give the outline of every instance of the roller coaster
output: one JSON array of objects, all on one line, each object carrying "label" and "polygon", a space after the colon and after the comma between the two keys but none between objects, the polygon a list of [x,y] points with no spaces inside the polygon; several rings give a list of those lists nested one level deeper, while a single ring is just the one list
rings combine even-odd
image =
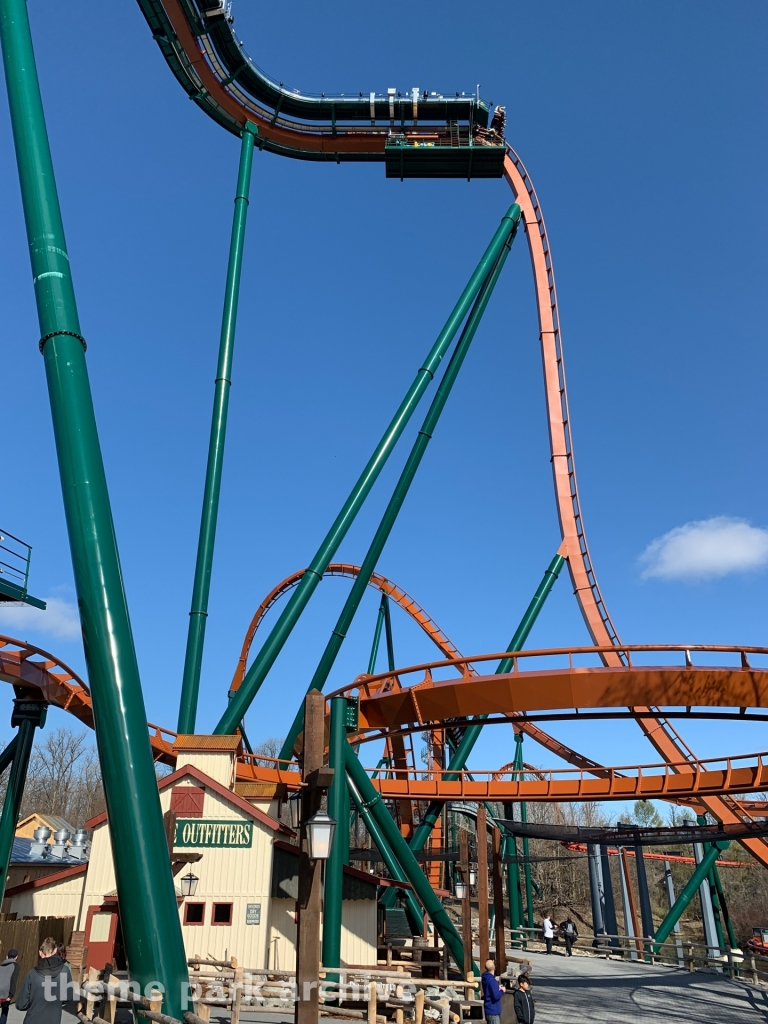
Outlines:
[{"label": "roller coaster", "polygon": [[[283,797],[300,790],[301,713],[277,759],[248,751],[243,718],[316,588],[327,575],[352,579],[352,591],[309,688],[322,690],[366,586],[382,595],[372,654],[367,670],[327,698],[333,736],[333,708],[342,699],[356,710],[345,751],[329,750],[339,779],[347,777],[346,806],[365,789],[393,807],[402,843],[427,855],[442,844],[439,810],[448,803],[660,799],[691,807],[728,829],[747,824],[738,839],[763,866],[768,866],[768,844],[755,823],[766,804],[744,797],[768,789],[768,753],[699,759],[672,723],[690,719],[766,720],[768,706],[768,649],[756,647],[623,645],[602,596],[588,545],[577,481],[554,266],[542,208],[527,169],[505,136],[506,114],[476,93],[445,95],[419,90],[309,96],[268,77],[249,57],[235,30],[231,4],[217,0],[139,0],[139,6],[169,68],[188,96],[211,118],[242,141],[205,491],[178,731],[193,734],[215,533],[249,184],[254,150],[316,162],[383,162],[388,178],[500,178],[510,189],[512,204],[399,409],[312,562],[271,589],[249,624],[215,733],[243,733],[236,786]],[[520,226],[525,233],[533,271],[560,545],[507,651],[464,656],[428,613],[404,589],[376,571],[375,567]],[[123,800],[113,833],[119,890],[157,894],[163,886],[161,824],[154,818],[152,760],[174,765],[176,732],[149,723],[147,727],[87,382],[84,353],[61,226],[24,0],[0,0],[3,50],[47,372],[91,685],[46,651],[10,637],[0,637],[0,677],[14,686],[19,701],[56,705],[98,734],[108,808]],[[335,552],[463,323],[461,332],[425,422],[366,558],[360,566],[333,561]],[[606,766],[560,742],[541,723],[605,718],[634,720],[662,760],[654,765]],[[592,646],[567,649],[523,650],[536,617],[565,564]],[[127,910],[123,926],[132,972],[158,978],[179,976],[180,962],[159,949],[165,939],[175,948],[169,885],[149,922]],[[518,760],[499,769],[466,771],[466,761],[483,727],[507,723],[571,766],[547,771]],[[388,670],[376,673],[376,656],[391,604],[414,620],[439,651],[440,659],[414,666],[396,667],[390,647]],[[372,739],[384,742],[386,769],[361,770],[355,750]],[[268,612],[282,602],[283,610],[253,659],[251,649]],[[412,734],[428,733],[429,763],[418,764]],[[13,801],[7,798],[0,827],[0,855],[8,831]],[[130,763],[135,795],[124,801],[123,772]],[[145,849],[139,851],[130,831],[141,817]],[[141,953],[137,952],[149,928],[159,938]],[[417,893],[430,913],[430,895]]]}]

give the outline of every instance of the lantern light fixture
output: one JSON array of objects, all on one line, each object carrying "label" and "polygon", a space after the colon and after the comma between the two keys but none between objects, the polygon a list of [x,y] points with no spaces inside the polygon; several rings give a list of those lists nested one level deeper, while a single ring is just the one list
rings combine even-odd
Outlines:
[{"label": "lantern light fixture", "polygon": [[182,897],[191,897],[195,895],[199,878],[190,870],[188,874],[180,878]]},{"label": "lantern light fixture", "polygon": [[324,811],[320,810],[306,821],[307,851],[310,860],[327,860],[330,855],[337,822]]}]

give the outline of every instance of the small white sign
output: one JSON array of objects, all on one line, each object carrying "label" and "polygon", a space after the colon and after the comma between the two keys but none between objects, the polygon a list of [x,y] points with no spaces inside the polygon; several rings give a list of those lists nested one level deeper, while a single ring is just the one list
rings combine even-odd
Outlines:
[{"label": "small white sign", "polygon": [[246,925],[260,925],[261,909],[261,904],[247,904],[246,915]]}]

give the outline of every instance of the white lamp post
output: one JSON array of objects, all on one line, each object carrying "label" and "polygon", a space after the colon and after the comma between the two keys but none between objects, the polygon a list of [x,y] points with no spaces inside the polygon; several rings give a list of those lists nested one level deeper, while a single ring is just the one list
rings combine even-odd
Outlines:
[{"label": "white lamp post", "polygon": [[325,860],[329,858],[337,822],[323,810],[319,810],[310,818],[306,821],[307,853],[310,860]]},{"label": "white lamp post", "polygon": [[188,874],[180,878],[182,895],[184,897],[191,897],[195,895],[196,890],[199,879],[190,869]]}]

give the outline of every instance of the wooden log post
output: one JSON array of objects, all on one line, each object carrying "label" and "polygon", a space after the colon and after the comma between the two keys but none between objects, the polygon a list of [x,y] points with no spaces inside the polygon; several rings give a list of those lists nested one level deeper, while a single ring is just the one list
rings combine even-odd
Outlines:
[{"label": "wooden log post", "polygon": [[231,1024],[240,1024],[240,1020],[241,1006],[243,994],[243,968],[239,966],[237,961],[234,957],[231,962],[235,973],[231,983],[233,987],[232,998]]},{"label": "wooden log post", "polygon": [[489,911],[487,837],[487,816],[485,804],[480,802],[477,809],[477,855],[478,859],[477,874],[479,925],[479,946],[480,968],[482,972],[485,968],[485,964],[489,957]]},{"label": "wooden log post", "polygon": [[687,966],[689,972],[693,972],[695,966],[694,964],[693,947],[692,943],[689,942],[684,944],[686,952],[685,955],[685,959]]},{"label": "wooden log post", "polygon": [[317,1024],[319,1009],[319,993],[320,935],[322,885],[321,862],[309,860],[307,849],[306,822],[320,809],[323,791],[321,787],[308,785],[310,776],[324,766],[324,726],[325,698],[321,691],[311,690],[305,697],[304,731],[301,761],[303,782],[307,784],[302,792],[297,914],[297,954],[295,1024]]},{"label": "wooden log post", "polygon": [[471,900],[469,880],[469,864],[468,835],[466,829],[460,829],[459,834],[459,864],[464,886],[464,896],[462,900],[462,938],[464,953],[463,975],[466,977],[473,967],[472,954],[473,948],[471,918]]},{"label": "wooden log post", "polygon": [[501,831],[498,827],[492,831],[492,875],[495,924],[496,970],[498,974],[505,974],[507,965],[506,958],[504,898],[503,885],[503,874],[501,854]]},{"label": "wooden log post", "polygon": [[376,1024],[377,1008],[377,987],[375,981],[370,981],[368,987],[368,999],[367,1016],[368,1024]]},{"label": "wooden log post", "polygon": [[423,1024],[424,1005],[425,995],[425,991],[420,988],[415,992],[414,1007],[414,1024]]}]

